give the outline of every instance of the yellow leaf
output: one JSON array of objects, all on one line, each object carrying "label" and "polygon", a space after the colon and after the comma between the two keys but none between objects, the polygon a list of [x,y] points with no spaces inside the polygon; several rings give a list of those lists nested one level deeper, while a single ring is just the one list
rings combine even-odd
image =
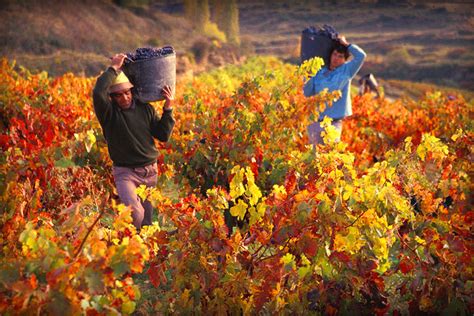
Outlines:
[{"label": "yellow leaf", "polygon": [[350,185],[346,185],[344,188],[345,192],[343,194],[343,200],[347,200],[352,196],[353,192],[353,187]]},{"label": "yellow leaf", "polygon": [[287,192],[286,191],[285,187],[283,186],[278,185],[274,185],[273,188],[272,192],[276,197],[281,199],[286,197]]},{"label": "yellow leaf", "polygon": [[348,227],[348,234],[345,236],[339,233],[335,234],[334,245],[335,250],[340,251],[345,251],[349,252],[353,254],[359,251],[361,247],[365,245],[365,241],[364,241],[358,228],[354,227]]},{"label": "yellow leaf", "polygon": [[303,266],[299,268],[298,269],[298,275],[300,279],[304,278],[307,274],[311,272],[311,267],[309,266]]},{"label": "yellow leaf", "polygon": [[232,199],[235,199],[239,197],[246,192],[243,184],[244,178],[244,172],[245,172],[243,168],[241,169],[238,165],[231,170],[231,173],[235,175],[232,179],[230,183],[230,195]]},{"label": "yellow leaf", "polygon": [[463,135],[463,129],[459,128],[460,129],[457,129],[456,133],[451,136],[451,138],[454,142],[455,141],[460,137]]},{"label": "yellow leaf", "polygon": [[285,111],[287,111],[290,106],[288,100],[283,99],[279,101],[281,102],[280,103]]},{"label": "yellow leaf", "polygon": [[145,185],[140,185],[139,187],[135,189],[136,194],[143,200],[145,200],[146,199],[148,194],[147,193],[147,189]]},{"label": "yellow leaf", "polygon": [[88,151],[89,153],[92,148],[92,147],[96,142],[96,138],[93,130],[88,130],[87,132],[87,136],[85,140],[85,145],[87,153]]},{"label": "yellow leaf", "polygon": [[230,208],[230,212],[232,216],[237,216],[239,220],[241,220],[243,219],[245,215],[247,210],[248,204],[246,203],[241,199],[238,202],[238,204]]},{"label": "yellow leaf", "polygon": [[285,269],[288,270],[293,270],[296,268],[295,257],[293,254],[289,253],[286,253],[280,260],[280,262],[283,263]]},{"label": "yellow leaf", "polygon": [[190,295],[190,289],[184,289],[182,294],[181,296],[181,300],[185,303],[187,303],[189,301]]},{"label": "yellow leaf", "polygon": [[388,258],[388,250],[387,239],[382,237],[378,237],[380,238],[371,238],[374,244],[373,249],[374,253],[379,260],[382,261],[386,261]]},{"label": "yellow leaf", "polygon": [[405,145],[404,150],[407,152],[411,152],[412,148],[411,150],[412,144],[412,137],[407,137],[404,142],[405,142]]},{"label": "yellow leaf", "polygon": [[415,239],[419,244],[424,245],[426,244],[426,241],[418,236],[416,236]]},{"label": "yellow leaf", "polygon": [[262,198],[262,194],[258,187],[253,182],[249,184],[248,183],[246,194],[249,199],[249,201],[251,205],[256,205],[256,204],[261,196]]},{"label": "yellow leaf", "polygon": [[286,265],[286,264],[290,264],[290,263],[294,262],[295,256],[293,254],[289,253],[288,253],[284,255],[280,260],[282,263]]},{"label": "yellow leaf", "polygon": [[255,223],[259,222],[261,221],[263,216],[265,213],[266,205],[262,202],[258,204],[256,208],[252,206],[252,207],[249,208],[250,217],[249,224],[252,225]]},{"label": "yellow leaf", "polygon": [[417,147],[416,153],[417,151],[417,154],[420,158],[423,162],[425,159],[426,153],[427,151],[425,146],[421,144]]},{"label": "yellow leaf", "polygon": [[251,206],[248,210],[250,215],[249,224],[251,225],[255,224],[258,220],[258,216],[255,207]]}]

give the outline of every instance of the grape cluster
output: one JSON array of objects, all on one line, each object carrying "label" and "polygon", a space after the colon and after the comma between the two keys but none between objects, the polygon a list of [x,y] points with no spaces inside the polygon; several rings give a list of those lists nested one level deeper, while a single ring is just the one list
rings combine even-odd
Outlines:
[{"label": "grape cluster", "polygon": [[137,48],[135,52],[132,52],[126,53],[127,57],[125,60],[125,64],[136,61],[141,60],[152,59],[150,58],[161,57],[176,53],[175,52],[173,46],[165,46],[161,48],[146,47],[144,48]]},{"label": "grape cluster", "polygon": [[322,35],[330,38],[334,40],[336,40],[338,35],[338,33],[331,25],[325,24],[324,24],[322,28],[317,29],[313,26],[311,26],[303,30],[303,33],[308,33],[314,35]]}]

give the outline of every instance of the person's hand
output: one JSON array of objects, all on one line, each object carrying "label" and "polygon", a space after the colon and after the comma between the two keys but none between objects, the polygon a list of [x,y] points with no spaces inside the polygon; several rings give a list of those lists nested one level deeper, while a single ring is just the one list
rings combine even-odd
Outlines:
[{"label": "person's hand", "polygon": [[338,35],[337,40],[343,45],[347,47],[348,45],[349,47],[349,43],[346,39],[345,36],[341,35]]},{"label": "person's hand", "polygon": [[111,65],[109,65],[117,71],[121,68],[123,64],[126,57],[128,57],[124,54],[122,53],[114,55],[111,59]]},{"label": "person's hand", "polygon": [[165,99],[165,101],[163,109],[166,110],[172,109],[172,102],[174,98],[173,95],[171,87],[167,85],[165,85],[161,92],[161,93]]}]

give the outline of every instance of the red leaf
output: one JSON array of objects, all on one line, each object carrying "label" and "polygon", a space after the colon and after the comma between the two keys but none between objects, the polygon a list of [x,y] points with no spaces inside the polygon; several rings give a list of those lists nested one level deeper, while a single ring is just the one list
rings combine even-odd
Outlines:
[{"label": "red leaf", "polygon": [[8,145],[10,141],[10,139],[8,135],[3,134],[1,135],[0,136],[0,148],[4,149],[4,150],[8,148]]},{"label": "red leaf", "polygon": [[346,263],[350,261],[350,257],[344,252],[341,252],[335,251],[331,254],[330,259],[331,260],[338,259],[340,261]]},{"label": "red leaf", "polygon": [[307,237],[304,241],[304,246],[303,251],[308,258],[313,257],[317,254],[318,248],[318,244],[315,240],[308,238]]},{"label": "red leaf", "polygon": [[297,182],[296,172],[293,170],[291,170],[287,176],[285,180],[285,186],[286,192],[293,192],[294,188],[295,189]]},{"label": "red leaf", "polygon": [[453,251],[462,253],[466,251],[466,248],[464,243],[462,239],[458,237],[451,235],[449,235],[447,239],[449,244],[449,246]]},{"label": "red leaf", "polygon": [[413,270],[414,266],[415,266],[413,262],[410,261],[405,258],[403,258],[400,262],[399,267],[400,271],[405,274],[406,274],[412,270]]},{"label": "red leaf", "polygon": [[167,279],[164,273],[164,265],[163,263],[161,264],[151,264],[148,270],[147,269],[147,273],[149,276],[150,280],[154,287],[158,287],[161,283],[166,283]]}]

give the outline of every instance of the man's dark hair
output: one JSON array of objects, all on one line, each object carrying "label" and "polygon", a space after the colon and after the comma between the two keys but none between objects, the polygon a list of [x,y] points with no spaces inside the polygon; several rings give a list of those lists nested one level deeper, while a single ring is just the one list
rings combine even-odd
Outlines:
[{"label": "man's dark hair", "polygon": [[335,42],[333,49],[333,51],[335,50],[340,53],[343,53],[346,60],[348,59],[350,55],[349,51],[347,47],[338,42]]}]

